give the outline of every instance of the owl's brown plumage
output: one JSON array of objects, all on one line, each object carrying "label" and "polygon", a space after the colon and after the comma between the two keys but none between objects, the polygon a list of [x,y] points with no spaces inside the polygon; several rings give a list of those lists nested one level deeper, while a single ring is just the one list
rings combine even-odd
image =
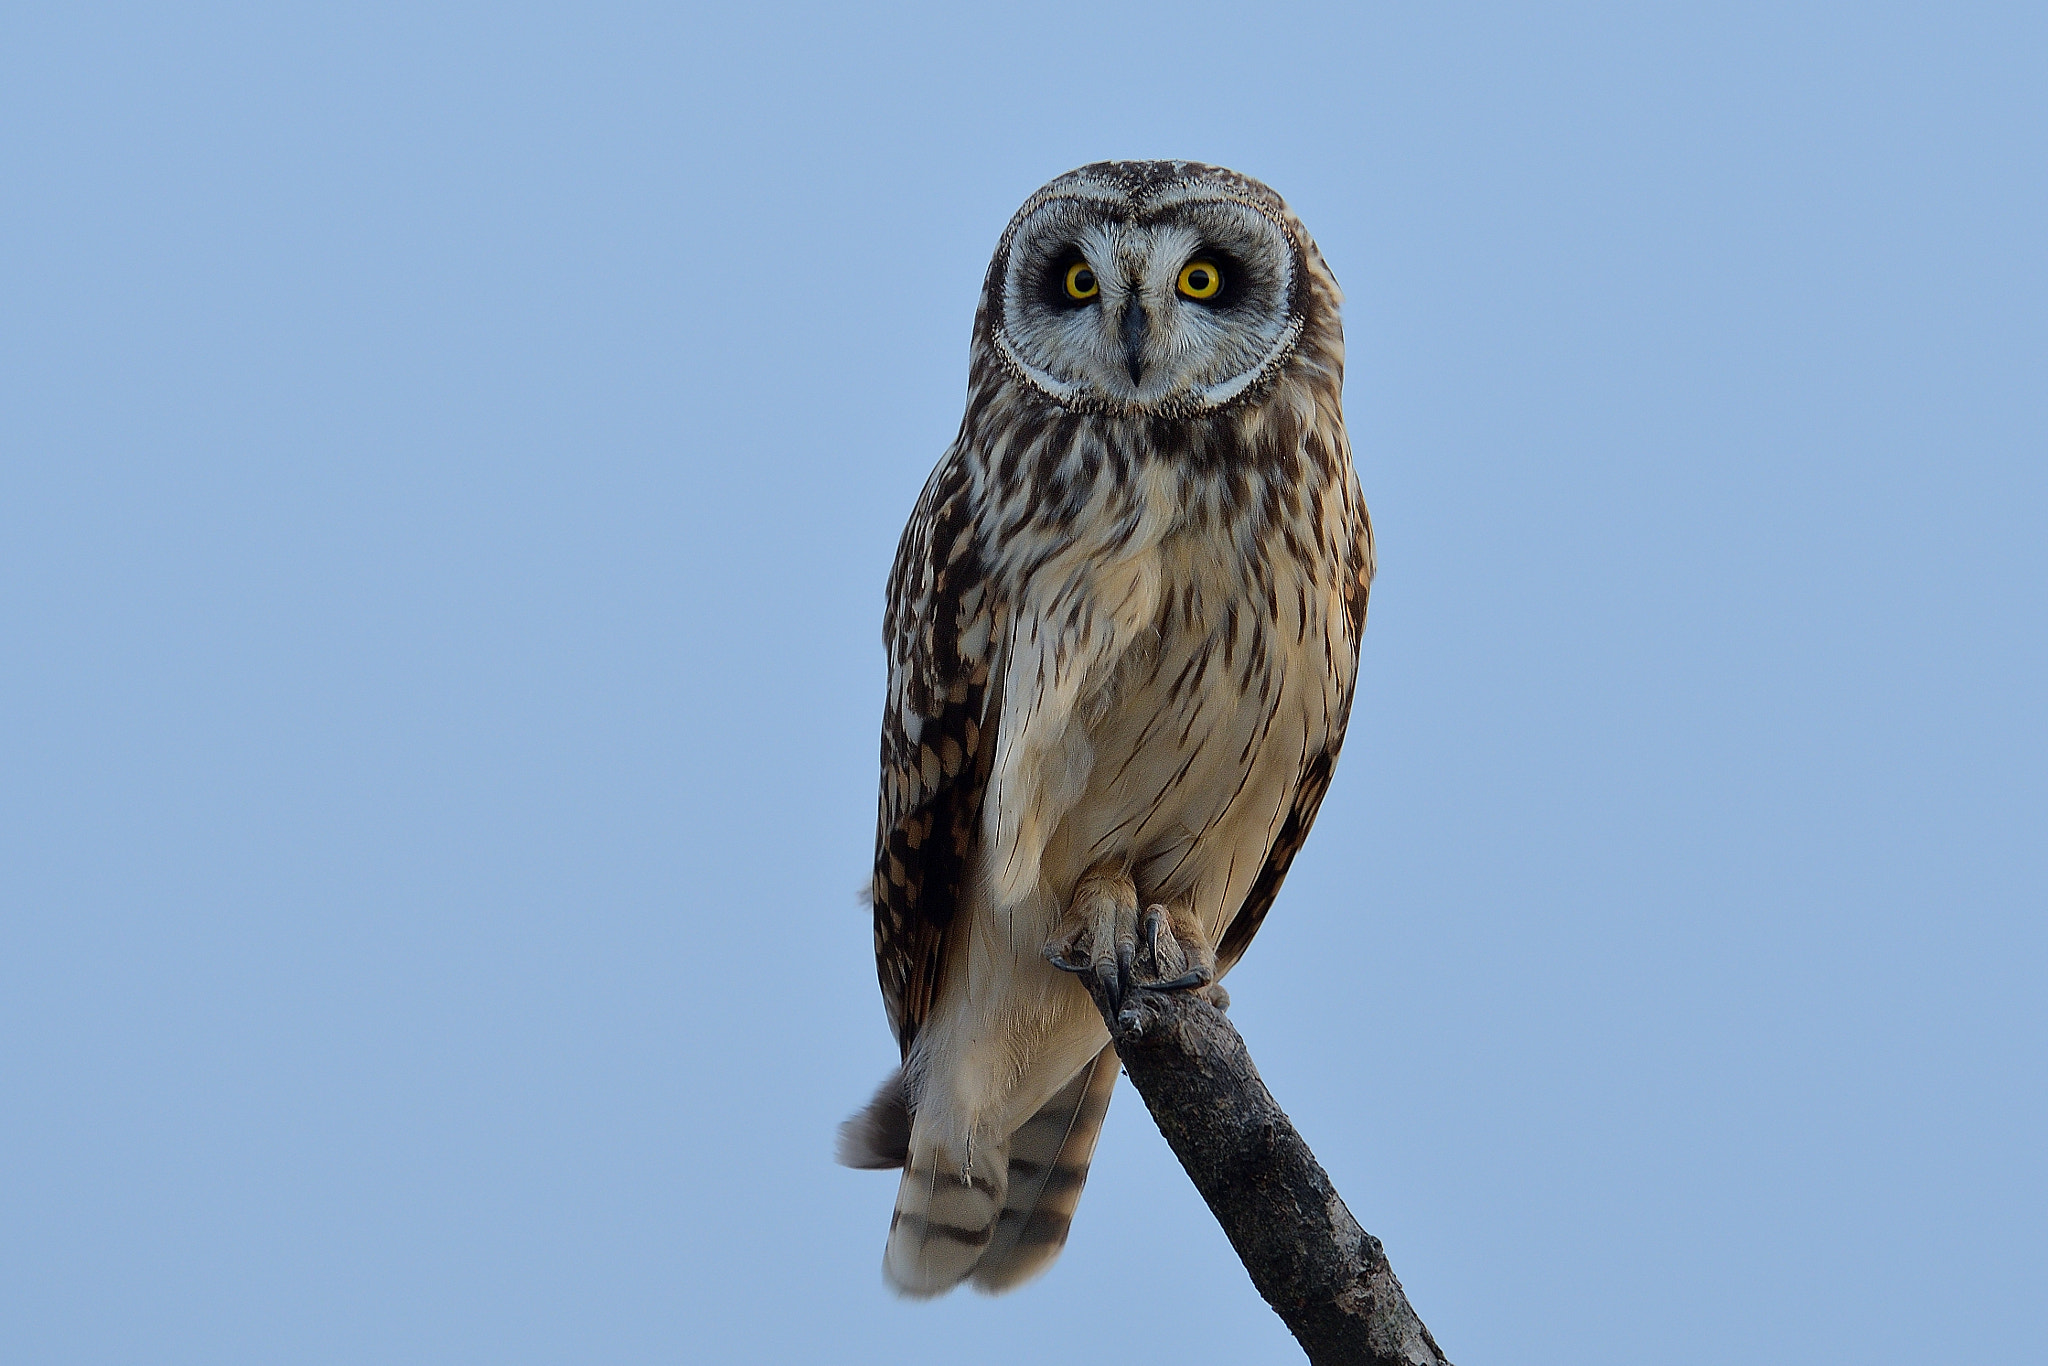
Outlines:
[{"label": "owl's brown plumage", "polygon": [[992,260],[975,322],[967,414],[906,527],[888,586],[889,680],[873,895],[879,980],[905,1066],[842,1138],[842,1158],[858,1166],[906,1166],[884,1268],[904,1293],[935,1294],[970,1276],[984,1289],[1003,1290],[1047,1266],[1063,1242],[1116,1070],[1086,992],[1045,961],[1049,940],[1092,915],[1104,930],[1153,905],[1194,961],[1227,971],[1249,944],[1316,815],[1343,740],[1373,564],[1371,535],[1341,416],[1339,290],[1306,232],[1271,190],[1235,173],[1190,162],[1090,165],[1050,183],[1019,210]]}]

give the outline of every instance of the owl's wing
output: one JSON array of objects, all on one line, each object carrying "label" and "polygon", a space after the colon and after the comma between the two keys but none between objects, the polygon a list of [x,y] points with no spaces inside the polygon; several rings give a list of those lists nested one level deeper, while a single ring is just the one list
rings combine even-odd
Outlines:
[{"label": "owl's wing", "polygon": [[1369,590],[1375,567],[1373,536],[1365,506],[1354,492],[1355,508],[1351,548],[1345,565],[1346,639],[1348,658],[1335,725],[1325,747],[1306,763],[1289,811],[1245,900],[1225,931],[1217,949],[1219,971],[1227,971],[1242,956],[1270,908],[1317,815],[1341,749],[1352,699],[1358,652],[1365,623]]},{"label": "owl's wing", "polygon": [[998,705],[991,684],[1005,610],[988,579],[977,546],[966,464],[955,452],[934,471],[903,534],[889,581],[884,636],[889,659],[889,688],[882,729],[881,774],[873,900],[878,975],[889,1019],[905,1056],[932,1006],[995,751]]}]

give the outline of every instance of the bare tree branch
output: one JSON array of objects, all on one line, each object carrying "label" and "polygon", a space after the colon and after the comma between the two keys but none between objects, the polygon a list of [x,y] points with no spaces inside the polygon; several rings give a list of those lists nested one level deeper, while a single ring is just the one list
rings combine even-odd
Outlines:
[{"label": "bare tree branch", "polygon": [[1314,1366],[1448,1366],[1447,1360],[1407,1300],[1378,1239],[1360,1229],[1318,1162],[1263,1083],[1238,1032],[1223,1013],[1196,992],[1132,991],[1117,1011],[1091,976],[1084,974],[1126,1070],[1161,1130],[1243,1261],[1257,1289],[1296,1337]]}]

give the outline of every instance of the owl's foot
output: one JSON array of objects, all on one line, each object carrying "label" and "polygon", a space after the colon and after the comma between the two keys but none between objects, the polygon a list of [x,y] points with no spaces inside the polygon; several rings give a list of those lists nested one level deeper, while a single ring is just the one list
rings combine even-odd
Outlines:
[{"label": "owl's foot", "polygon": [[1099,867],[1083,876],[1077,884],[1068,912],[1043,952],[1049,962],[1061,970],[1083,975],[1091,994],[1106,997],[1113,1008],[1119,1008],[1135,967],[1138,950],[1138,901],[1135,886],[1126,871]]},{"label": "owl's foot", "polygon": [[1140,912],[1135,886],[1126,872],[1095,869],[1077,883],[1069,912],[1043,953],[1055,968],[1085,976],[1090,993],[1106,999],[1112,1012],[1119,1009],[1130,990],[1172,991],[1204,988],[1214,980],[1215,953],[1191,915],[1179,907],[1154,905]]},{"label": "owl's foot", "polygon": [[1201,928],[1185,906],[1151,905],[1142,916],[1140,931],[1143,940],[1138,958],[1139,968],[1147,970],[1149,979],[1131,983],[1139,989],[1164,992],[1208,988],[1228,1003],[1220,985],[1210,988],[1215,976],[1215,954]]}]

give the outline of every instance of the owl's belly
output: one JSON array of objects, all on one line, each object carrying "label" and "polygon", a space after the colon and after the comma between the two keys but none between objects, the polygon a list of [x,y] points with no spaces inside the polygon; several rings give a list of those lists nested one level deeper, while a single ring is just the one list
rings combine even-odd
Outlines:
[{"label": "owl's belly", "polygon": [[[1321,679],[1288,651],[1246,661],[1249,631],[1226,653],[1219,632],[1142,642],[1133,657],[1104,658],[1056,737],[1045,737],[1037,763],[1013,763],[998,799],[1039,811],[1058,806],[1042,845],[984,843],[968,909],[973,932],[955,938],[938,1027],[921,1033],[918,1072],[926,1084],[950,1096],[963,1133],[978,1124],[1003,1134],[1024,1121],[1101,1048],[1106,1038],[1098,1013],[1070,976],[1051,969],[1041,954],[1066,913],[1075,882],[1103,859],[1129,867],[1143,904],[1180,902],[1194,911],[1214,944],[1250,891],[1299,784],[1305,754],[1321,748]],[[1043,728],[1051,719],[1042,705],[1019,710]],[[1006,897],[997,895],[1007,874],[1020,889]]]},{"label": "owl's belly", "polygon": [[1237,580],[1230,546],[1169,546],[1097,564],[1064,580],[1064,591],[1021,605],[1006,655],[999,740],[963,908],[969,932],[951,937],[941,999],[912,1061],[919,1084],[948,1095],[958,1121],[1008,1133],[1092,1057],[1107,1037],[1091,1001],[1042,957],[1081,876],[1104,859],[1129,868],[1144,903],[1180,903],[1195,914],[1214,944],[1250,892],[1296,793],[1306,762],[1327,743],[1342,681],[1329,668],[1327,597],[1283,583],[1272,595]]},{"label": "owl's belly", "polygon": [[1185,902],[1216,940],[1246,896],[1288,811],[1308,757],[1319,751],[1328,732],[1328,711],[1320,668],[1311,673],[1301,651],[1278,645],[1279,631],[1267,629],[1183,633],[1166,638],[1142,669],[1124,671],[1098,706],[1085,710],[1091,762],[1086,787],[1048,843],[1042,874],[1053,887],[1067,886],[1100,860],[1126,861],[1146,903]]}]

